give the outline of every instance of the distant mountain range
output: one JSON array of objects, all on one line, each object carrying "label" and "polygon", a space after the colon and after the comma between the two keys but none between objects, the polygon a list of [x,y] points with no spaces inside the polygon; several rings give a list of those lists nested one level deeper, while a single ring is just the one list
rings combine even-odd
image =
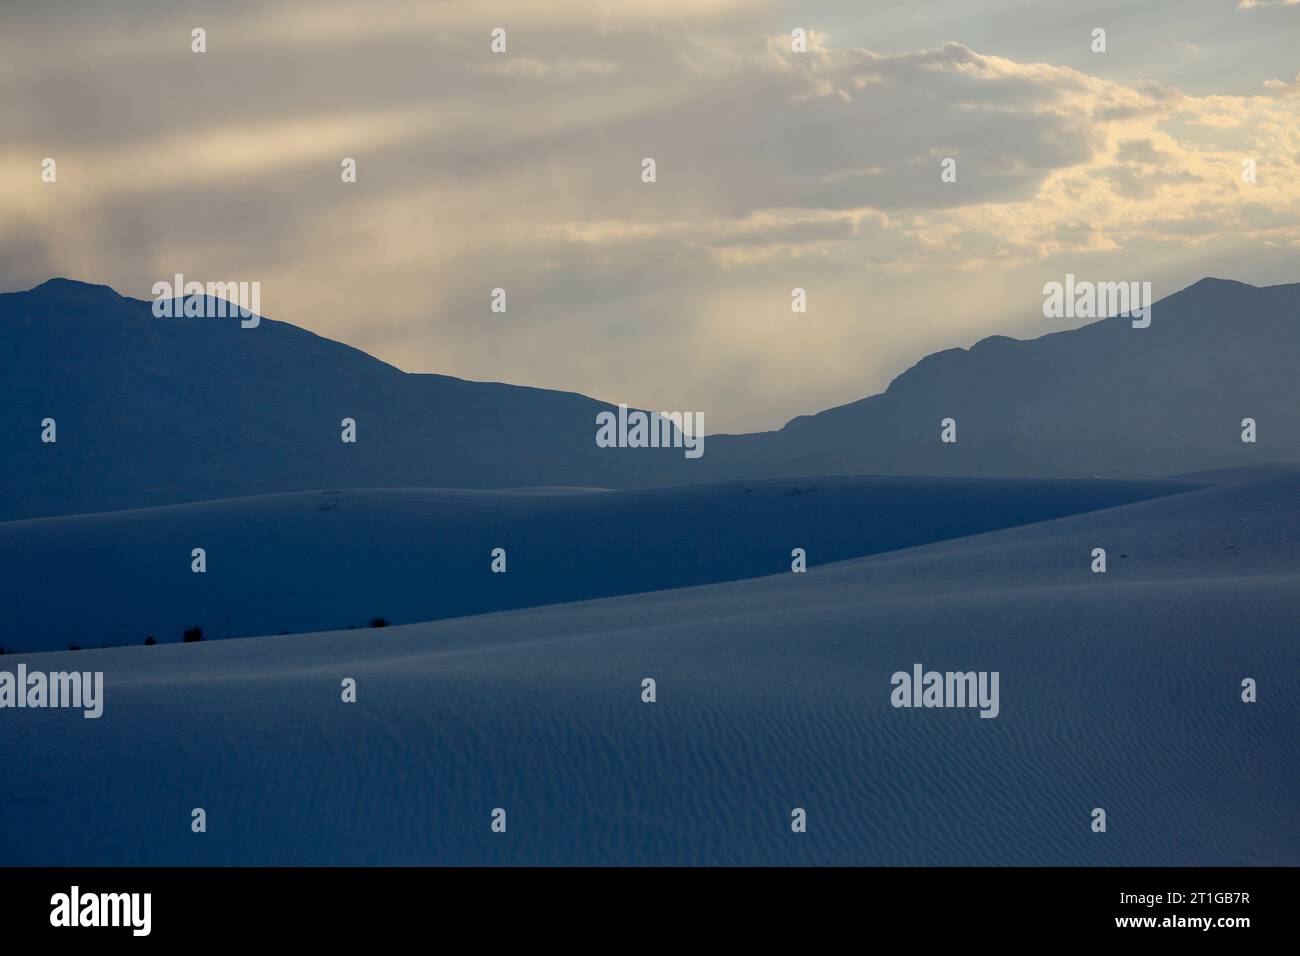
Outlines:
[{"label": "distant mountain range", "polygon": [[[1027,477],[1152,477],[1300,459],[1300,284],[1257,287],[1209,278],[1156,303],[1151,327],[1137,330],[1117,317],[1023,342],[999,336],[927,357],[894,380],[884,393],[790,422],[778,432],[708,436],[703,457],[690,461],[681,449],[599,448],[596,415],[616,406],[572,393],[404,372],[350,347],[271,319],[247,330],[236,319],[154,318],[150,302],[123,297],[107,287],[55,278],[27,292],[0,294],[0,520],[326,488],[397,487],[498,488],[541,486],[636,487],[741,478],[842,474]],[[1249,416],[1257,422],[1258,443],[1241,442],[1241,421]],[[956,419],[957,443],[940,443],[940,420]],[[357,444],[339,440],[343,418],[357,420]],[[41,422],[57,421],[57,443],[41,443]]]}]

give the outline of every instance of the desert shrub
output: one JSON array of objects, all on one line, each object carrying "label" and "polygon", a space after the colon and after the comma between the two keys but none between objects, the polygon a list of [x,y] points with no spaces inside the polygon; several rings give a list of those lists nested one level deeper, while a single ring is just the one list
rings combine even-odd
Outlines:
[{"label": "desert shrub", "polygon": [[156,639],[151,635],[146,637],[144,644],[147,646],[153,646],[157,644]]},{"label": "desert shrub", "polygon": [[195,626],[184,629],[182,641],[187,643],[200,642],[203,638],[203,630],[201,626]]},{"label": "desert shrub", "polygon": [[368,627],[377,628],[386,627],[390,625],[389,620],[383,617],[374,617],[370,619]]}]

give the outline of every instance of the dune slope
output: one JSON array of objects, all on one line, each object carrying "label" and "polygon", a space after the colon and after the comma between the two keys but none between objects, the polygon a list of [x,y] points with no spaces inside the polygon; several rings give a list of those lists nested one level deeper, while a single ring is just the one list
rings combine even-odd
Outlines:
[{"label": "dune slope", "polygon": [[[104,717],[33,710],[0,712],[0,861],[13,864],[159,863],[890,864],[1300,864],[1297,677],[1300,673],[1300,476],[1236,483],[779,576],[373,631],[3,657],[0,667],[103,669],[107,682]],[[933,669],[1000,672],[1000,716],[981,720],[973,709],[893,709],[889,676],[918,662]],[[1089,572],[1091,547],[1108,548],[1107,574]],[[1240,701],[1242,678],[1258,680],[1259,703]],[[192,808],[207,810],[208,833],[190,832]],[[358,702],[340,702],[340,681],[357,680]],[[507,809],[507,833],[491,833],[490,812]],[[808,811],[807,833],[790,832],[794,807]],[[1107,833],[1090,832],[1094,807],[1108,811]],[[657,702],[640,701],[642,678],[657,680]]]},{"label": "dune slope", "polygon": [[[884,479],[839,477],[764,481],[616,492],[500,492],[412,489],[311,492],[0,524],[0,573],[12,598],[0,624],[0,647],[29,651],[139,644],[151,635],[161,642],[178,642],[185,627],[203,626],[206,639],[347,628],[378,617],[405,623],[788,572],[793,548],[802,547],[813,566],[1201,487],[1194,482],[1166,481]],[[506,573],[492,573],[492,551],[506,549]],[[191,571],[195,547],[206,550],[206,572]],[[68,581],[78,581],[74,601],[68,598]]]}]

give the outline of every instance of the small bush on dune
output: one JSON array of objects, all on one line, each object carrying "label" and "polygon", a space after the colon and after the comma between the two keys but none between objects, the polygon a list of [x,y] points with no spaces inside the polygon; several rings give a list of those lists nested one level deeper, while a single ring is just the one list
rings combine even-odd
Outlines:
[{"label": "small bush on dune", "polygon": [[389,620],[383,617],[375,617],[369,620],[369,627],[376,628],[386,627],[390,625]]},{"label": "small bush on dune", "polygon": [[153,646],[157,644],[156,639],[151,635],[146,637],[144,644],[147,646]]},{"label": "small bush on dune", "polygon": [[200,642],[203,638],[203,630],[201,626],[193,626],[184,630],[182,640],[186,643]]}]

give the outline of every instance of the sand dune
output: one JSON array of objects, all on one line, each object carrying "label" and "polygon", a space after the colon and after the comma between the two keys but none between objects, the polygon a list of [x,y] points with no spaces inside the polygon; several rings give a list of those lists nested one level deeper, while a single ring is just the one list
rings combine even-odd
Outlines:
[{"label": "sand dune", "polygon": [[[0,666],[100,669],[108,675],[104,716],[95,721],[70,712],[10,711],[0,743],[0,861],[17,864],[157,863],[1028,864],[1300,864],[1297,676],[1300,672],[1300,476],[1234,483],[780,576],[370,631],[0,658]],[[896,710],[889,705],[890,673],[912,666],[1000,671],[1001,715],[990,720],[968,710]],[[1108,548],[1110,571],[1092,575],[1087,554],[1094,544]],[[1259,680],[1259,703],[1240,702],[1241,678]],[[190,833],[191,808],[208,810],[208,833]],[[339,702],[342,678],[358,680],[358,703]],[[808,833],[790,832],[790,810],[807,809]],[[1089,831],[1092,808],[1107,809],[1108,833]],[[640,702],[641,678],[657,679],[657,703]],[[492,808],[508,810],[507,833],[489,831]]]},{"label": "sand dune", "polygon": [[[0,572],[12,594],[23,596],[2,615],[0,647],[32,651],[142,643],[147,636],[174,643],[189,626],[202,625],[207,639],[345,628],[378,617],[405,623],[788,572],[793,548],[802,547],[813,566],[1200,487],[1183,481],[1062,481],[842,478],[761,481],[619,492],[543,490],[507,492],[406,489],[311,492],[0,524]],[[191,552],[206,549],[207,572],[191,572]],[[506,549],[506,573],[492,573],[492,551]],[[69,581],[77,581],[75,600],[68,600]]]}]

